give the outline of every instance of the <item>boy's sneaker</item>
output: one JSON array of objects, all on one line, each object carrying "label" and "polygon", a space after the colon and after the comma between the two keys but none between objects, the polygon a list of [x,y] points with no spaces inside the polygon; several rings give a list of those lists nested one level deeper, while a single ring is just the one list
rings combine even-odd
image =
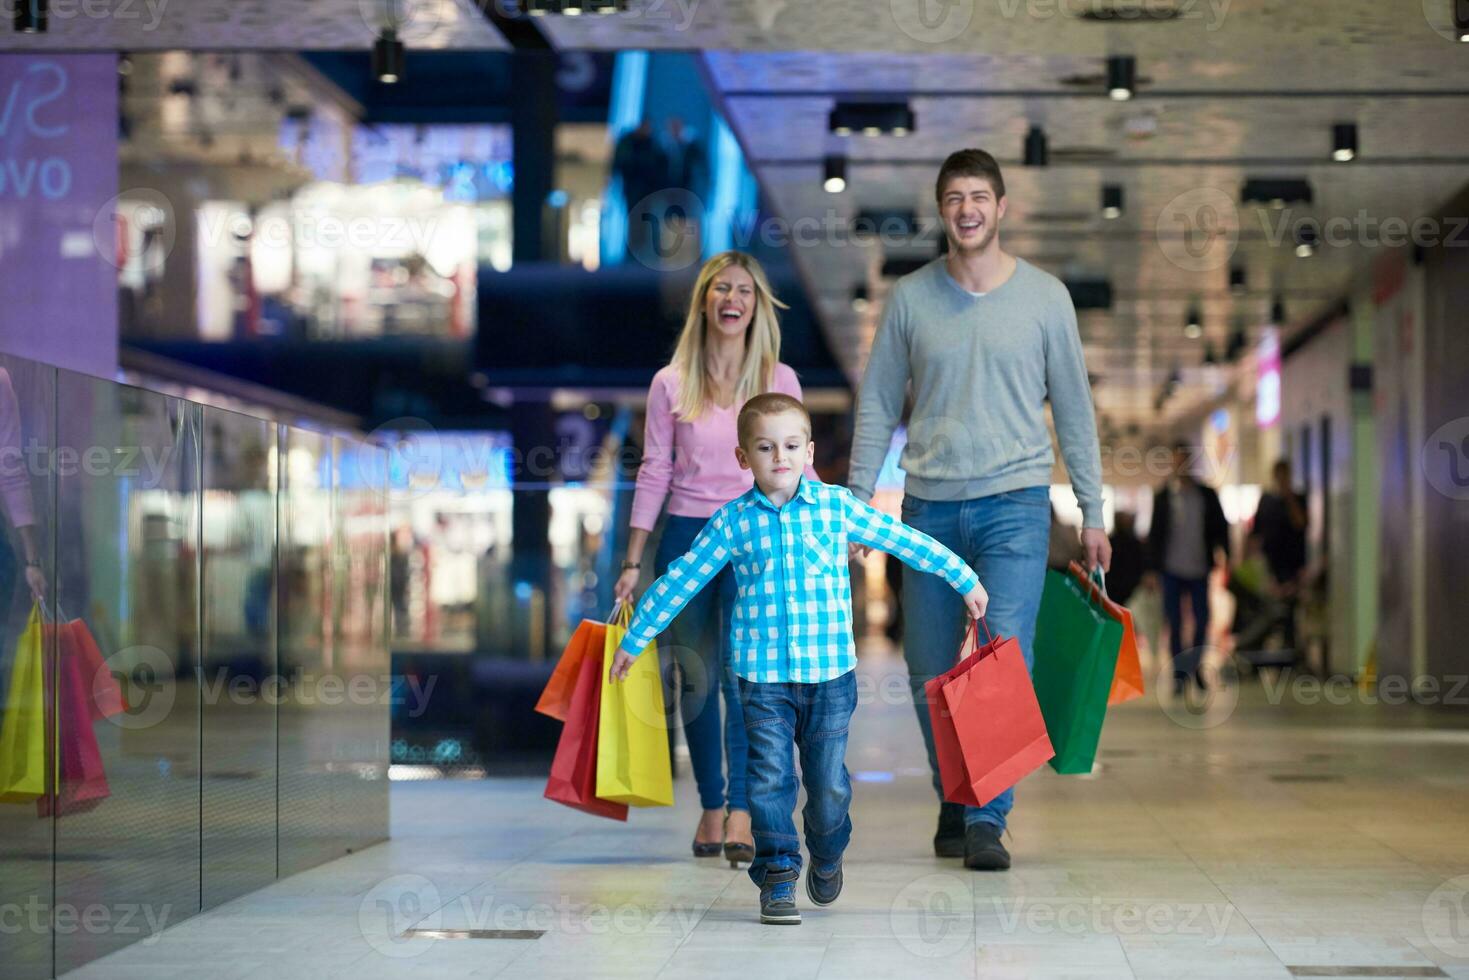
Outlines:
[{"label": "boy's sneaker", "polygon": [[965,851],[964,805],[945,801],[941,805],[936,833],[933,840],[935,856],[943,858],[952,857],[964,857]]},{"label": "boy's sneaker", "polygon": [[964,863],[966,868],[974,870],[1008,870],[1012,864],[1010,856],[1000,839],[1000,828],[988,822],[978,822],[966,826]]},{"label": "boy's sneaker", "polygon": [[760,894],[760,921],[764,924],[801,924],[801,917],[795,902],[795,883],[799,873],[795,870],[786,868],[767,870]]},{"label": "boy's sneaker", "polygon": [[842,864],[839,860],[834,866],[819,871],[814,861],[808,868],[806,875],[806,883],[808,895],[814,904],[822,907],[831,905],[837,898],[842,890],[843,880]]}]

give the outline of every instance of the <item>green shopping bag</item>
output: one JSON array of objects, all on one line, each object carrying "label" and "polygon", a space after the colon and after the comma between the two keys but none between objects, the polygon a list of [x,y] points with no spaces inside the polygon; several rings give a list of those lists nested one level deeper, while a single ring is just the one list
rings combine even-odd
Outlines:
[{"label": "green shopping bag", "polygon": [[1087,590],[1071,576],[1048,569],[1036,627],[1032,674],[1035,691],[1055,753],[1049,763],[1056,772],[1066,774],[1086,773],[1092,770],[1123,635],[1123,625],[1094,604]]},{"label": "green shopping bag", "polygon": [[46,795],[44,683],[43,666],[43,635],[38,608],[33,606],[26,626],[19,638],[9,681],[0,728],[0,803],[29,803]]}]

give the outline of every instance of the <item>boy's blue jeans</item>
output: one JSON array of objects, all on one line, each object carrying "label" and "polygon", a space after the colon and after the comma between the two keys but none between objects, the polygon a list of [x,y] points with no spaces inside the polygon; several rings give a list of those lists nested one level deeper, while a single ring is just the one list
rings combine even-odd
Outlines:
[{"label": "boy's blue jeans", "polygon": [[[975,571],[990,597],[985,621],[992,636],[1017,637],[1028,667],[1032,665],[1035,625],[1044,586],[1050,530],[1049,489],[1038,486],[977,498],[948,501],[932,501],[904,495],[901,516],[905,523],[928,534],[963,558]],[[961,597],[940,578],[903,569],[902,602],[904,621],[904,650],[914,702],[933,773],[934,790],[943,798],[924,682],[954,666],[968,621]],[[965,807],[965,825],[986,822],[1003,829],[1013,804],[1013,789],[1008,789],[983,807]]]},{"label": "boy's blue jeans", "polygon": [[840,860],[850,840],[852,825],[849,814],[852,792],[845,757],[849,725],[857,700],[856,671],[852,670],[838,677],[821,683],[757,683],[738,678],[748,742],[747,784],[756,854],[748,873],[756,885],[763,885],[767,869],[788,868],[799,872],[803,864],[794,816],[799,786],[796,770],[796,751],[800,757],[801,776],[808,798],[802,813],[807,849],[814,864],[825,869]]}]

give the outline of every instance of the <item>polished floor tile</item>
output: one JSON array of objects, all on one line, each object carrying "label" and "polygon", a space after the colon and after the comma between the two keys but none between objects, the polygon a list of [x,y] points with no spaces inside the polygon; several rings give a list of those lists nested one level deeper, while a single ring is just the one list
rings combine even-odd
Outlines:
[{"label": "polished floor tile", "polygon": [[221,980],[348,978],[824,977],[1290,977],[1291,969],[1437,969],[1469,980],[1469,842],[1464,817],[1469,718],[1415,708],[1296,701],[1251,682],[1200,711],[1151,695],[1112,710],[1092,774],[1062,777],[1043,769],[1021,784],[1007,842],[1016,863],[1007,874],[976,874],[930,853],[936,804],[898,661],[875,653],[860,668],[872,681],[854,719],[849,759],[855,778],[854,832],[842,900],[828,909],[813,909],[802,893],[803,925],[768,928],[757,921],[757,890],[744,872],[687,854],[698,805],[689,776],[680,778],[673,809],[634,811],[626,825],[596,818],[544,801],[538,779],[394,783],[391,841],[290,878],[173,926],[150,943],[127,947],[68,976],[72,978],[198,978]]}]

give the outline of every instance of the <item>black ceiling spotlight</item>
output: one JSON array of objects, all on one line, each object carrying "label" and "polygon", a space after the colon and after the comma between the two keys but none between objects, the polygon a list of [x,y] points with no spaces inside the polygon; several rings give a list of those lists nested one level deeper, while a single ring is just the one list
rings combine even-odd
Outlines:
[{"label": "black ceiling spotlight", "polygon": [[1314,255],[1319,243],[1319,234],[1315,227],[1309,224],[1302,224],[1296,228],[1294,236],[1295,242],[1295,253],[1298,258],[1308,258]]},{"label": "black ceiling spotlight", "polygon": [[1358,130],[1355,123],[1338,123],[1333,125],[1333,144],[1332,159],[1336,162],[1350,162],[1356,158],[1358,151]]},{"label": "black ceiling spotlight", "polygon": [[859,284],[854,287],[851,298],[851,306],[853,311],[860,314],[866,311],[869,306],[869,301],[868,290],[866,284]]},{"label": "black ceiling spotlight", "polygon": [[1241,190],[1241,203],[1257,203],[1266,204],[1275,209],[1283,209],[1288,203],[1299,203],[1310,204],[1313,200],[1313,191],[1310,182],[1304,178],[1251,178],[1246,180]]},{"label": "black ceiling spotlight", "polygon": [[829,131],[840,136],[848,136],[856,133],[868,136],[888,135],[903,136],[916,131],[916,116],[907,103],[889,102],[838,102],[829,114]]},{"label": "black ceiling spotlight", "polygon": [[1103,217],[1109,220],[1118,218],[1122,215],[1124,208],[1124,189],[1119,185],[1108,184],[1102,186],[1101,204]]},{"label": "black ceiling spotlight", "polygon": [[1236,264],[1229,269],[1229,289],[1232,295],[1237,296],[1242,296],[1246,290],[1246,271],[1244,267]]},{"label": "black ceiling spotlight", "polygon": [[1114,101],[1128,101],[1136,95],[1136,59],[1131,56],[1113,56],[1108,58],[1106,67],[1108,95]]},{"label": "black ceiling spotlight", "polygon": [[1044,129],[1033,125],[1028,130],[1024,139],[1023,160],[1023,165],[1029,167],[1044,167],[1048,165],[1048,142]]},{"label": "black ceiling spotlight", "polygon": [[1453,15],[1455,31],[1455,36],[1460,42],[1469,43],[1469,0],[1453,0]]},{"label": "black ceiling spotlight", "polygon": [[404,68],[405,50],[403,42],[399,40],[395,29],[391,27],[384,27],[374,45],[371,60],[372,72],[377,81],[384,84],[394,84],[401,80]]},{"label": "black ceiling spotlight", "polygon": [[1238,360],[1243,354],[1248,345],[1247,334],[1245,329],[1241,322],[1237,321],[1228,338],[1224,356],[1225,361],[1232,363]]},{"label": "black ceiling spotlight", "polygon": [[48,21],[48,7],[47,0],[14,0],[14,26],[16,31],[22,33],[43,33],[47,31]]},{"label": "black ceiling spotlight", "polygon": [[1270,323],[1276,326],[1283,326],[1286,322],[1286,311],[1284,297],[1278,293],[1272,300],[1270,319]]},{"label": "black ceiling spotlight", "polygon": [[829,193],[840,193],[846,189],[847,183],[847,158],[842,155],[829,155],[824,158],[824,166],[823,189]]},{"label": "black ceiling spotlight", "polygon": [[1203,332],[1202,315],[1197,306],[1192,306],[1189,310],[1186,319],[1185,327],[1184,331],[1186,336],[1191,339],[1196,339],[1201,336]]},{"label": "black ceiling spotlight", "polygon": [[1219,363],[1219,358],[1214,346],[1212,343],[1207,343],[1204,348],[1202,364],[1211,366]]}]

